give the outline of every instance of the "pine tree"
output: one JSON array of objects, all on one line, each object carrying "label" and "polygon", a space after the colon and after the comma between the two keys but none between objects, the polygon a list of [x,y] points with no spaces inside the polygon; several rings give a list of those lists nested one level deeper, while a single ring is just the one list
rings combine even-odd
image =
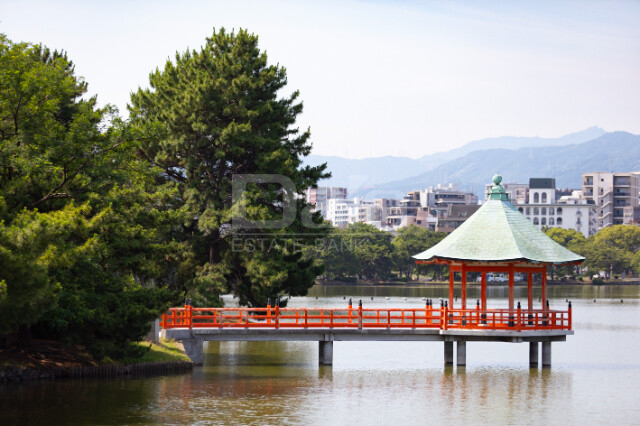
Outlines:
[{"label": "pine tree", "polygon": [[[184,271],[191,270],[193,279],[187,285],[189,293],[197,303],[218,304],[220,293],[232,291],[243,305],[264,306],[268,298],[305,294],[323,268],[315,260],[304,256],[291,234],[304,233],[299,244],[311,244],[309,234],[323,232],[303,225],[300,214],[291,225],[275,229],[259,225],[265,221],[281,218],[287,205],[293,205],[298,214],[308,207],[302,199],[303,191],[328,175],[324,173],[325,167],[302,167],[302,158],[310,153],[309,130],[300,132],[295,126],[297,116],[303,111],[297,90],[287,97],[279,97],[287,84],[286,72],[283,67],[268,64],[267,55],[258,49],[258,37],[244,30],[228,33],[223,29],[212,34],[202,49],[176,54],[174,62],[168,61],[163,69],[150,73],[150,89],[140,89],[131,96],[131,118],[149,137],[143,148],[144,155],[163,171],[166,182],[178,183],[180,204],[188,211],[188,218],[183,227],[183,241],[188,241],[191,250],[179,267]],[[272,182],[258,181],[245,186],[240,203],[232,199],[234,175],[283,175],[295,185],[293,193]],[[232,227],[234,216],[240,210],[252,220],[252,226],[244,226],[240,233]],[[262,243],[249,249],[246,243],[258,234]],[[316,214],[306,225],[321,223],[320,215]]]}]

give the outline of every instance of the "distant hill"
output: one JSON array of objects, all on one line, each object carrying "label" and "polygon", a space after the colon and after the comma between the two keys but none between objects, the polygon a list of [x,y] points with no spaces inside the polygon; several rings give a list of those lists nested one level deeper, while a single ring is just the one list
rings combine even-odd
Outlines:
[{"label": "distant hill", "polygon": [[[509,136],[484,139],[470,142],[459,148],[444,152],[436,153],[416,159],[388,156],[384,157],[361,159],[350,159],[334,156],[309,155],[305,160],[305,164],[312,165],[327,163],[332,175],[331,179],[319,184],[346,187],[350,194],[360,193],[365,187],[369,187],[410,178],[438,168],[444,164],[473,152],[497,148],[502,149],[515,150],[527,147],[561,146],[586,142],[597,138],[606,133],[602,128],[592,127],[585,130],[556,138],[522,137],[513,137]],[[447,177],[445,173],[437,183],[448,183]]]},{"label": "distant hill", "polygon": [[457,183],[462,188],[474,191],[483,199],[484,187],[495,173],[499,172],[503,177],[503,182],[528,183],[529,177],[555,177],[558,188],[581,188],[581,174],[596,171],[628,172],[640,170],[640,135],[635,135],[625,132],[604,133],[606,134],[587,142],[562,146],[526,147],[515,150],[503,149],[491,149],[475,151],[456,159],[446,162],[431,170],[412,177],[377,185],[369,185],[362,187],[350,195],[368,198],[391,197],[400,197],[413,189],[422,189],[440,183]]}]

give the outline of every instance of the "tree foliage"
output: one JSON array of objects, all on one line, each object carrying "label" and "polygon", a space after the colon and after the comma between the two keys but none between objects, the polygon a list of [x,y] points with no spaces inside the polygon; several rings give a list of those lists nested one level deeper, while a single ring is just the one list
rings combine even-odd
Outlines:
[{"label": "tree foliage", "polygon": [[410,279],[417,265],[413,256],[432,247],[443,239],[448,234],[441,232],[437,232],[431,231],[423,227],[419,227],[415,225],[412,225],[398,229],[397,234],[393,240],[393,255],[394,263],[399,273]]},{"label": "tree foliage", "polygon": [[628,274],[633,272],[633,268],[636,264],[634,261],[640,248],[640,227],[629,225],[614,225],[603,229],[594,235],[589,237],[584,245],[581,253],[586,259],[584,263],[589,270],[595,272],[604,271],[609,276],[625,272]]},{"label": "tree foliage", "polygon": [[[150,88],[139,90],[131,96],[131,119],[149,137],[142,146],[142,152],[147,159],[162,170],[165,182],[177,185],[181,205],[187,213],[181,232],[181,241],[188,243],[188,256],[178,265],[192,277],[183,287],[197,303],[220,304],[219,293],[229,290],[239,297],[239,303],[251,306],[264,306],[268,297],[305,294],[323,268],[313,259],[302,255],[302,250],[293,243],[292,234],[322,233],[315,226],[322,222],[318,213],[304,226],[299,215],[291,225],[276,230],[262,225],[266,221],[282,218],[286,205],[292,205],[299,213],[308,207],[301,197],[304,190],[328,175],[323,173],[324,167],[302,167],[302,158],[310,153],[309,130],[300,132],[294,124],[303,107],[297,91],[285,97],[279,97],[288,82],[284,67],[268,64],[267,55],[258,48],[258,38],[244,30],[228,33],[223,29],[212,34],[201,49],[176,54],[175,61],[167,61],[163,70],[157,70],[150,75]],[[234,175],[283,175],[296,187],[293,191],[274,183],[259,181],[246,185],[240,201],[234,203],[232,187]],[[231,226],[239,211],[254,221],[239,231]],[[270,241],[252,245],[249,251],[247,242],[259,237]],[[312,240],[301,235],[296,244],[304,246]]]},{"label": "tree foliage", "polygon": [[344,280],[348,277],[355,277],[360,272],[360,265],[349,239],[347,236],[348,230],[334,227],[318,247],[316,247],[317,251],[316,256],[321,259],[325,267],[325,278],[333,280]]},{"label": "tree foliage", "polygon": [[[615,225],[604,228],[586,239],[580,232],[558,228],[550,228],[545,232],[557,242],[567,248],[585,257],[585,261],[582,266],[592,274],[603,271],[609,276],[624,272],[628,274],[639,273],[640,234],[640,227],[629,225]],[[558,274],[573,273],[573,267],[556,268]]]},{"label": "tree foliage", "polygon": [[164,242],[164,228],[170,228],[171,216],[160,212],[168,193],[155,190],[153,170],[135,158],[135,139],[116,115],[113,107],[97,108],[95,98],[82,99],[88,85],[74,75],[74,67],[64,53],[50,51],[44,47],[12,42],[2,35],[0,39],[0,252],[0,334],[5,335],[33,327],[47,337],[64,337],[69,340],[87,344],[96,356],[123,354],[129,342],[139,339],[152,319],[156,318],[176,297],[167,291],[143,288],[142,282],[161,275],[163,254],[169,250]]}]

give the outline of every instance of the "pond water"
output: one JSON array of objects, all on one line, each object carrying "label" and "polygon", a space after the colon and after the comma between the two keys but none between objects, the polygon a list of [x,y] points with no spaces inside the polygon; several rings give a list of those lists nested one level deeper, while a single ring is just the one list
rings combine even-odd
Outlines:
[{"label": "pond water", "polygon": [[[528,344],[467,342],[467,367],[443,367],[443,344],[434,342],[334,342],[334,366],[318,366],[318,344],[314,342],[211,342],[205,345],[205,364],[191,373],[147,378],[124,378],[112,380],[62,380],[0,386],[0,424],[353,424],[498,423],[527,424],[640,423],[640,286],[551,286],[548,290],[551,308],[565,309],[567,299],[573,300],[573,323],[575,335],[552,345],[553,365],[551,369],[528,369]],[[362,299],[365,307],[415,307],[424,305],[423,298],[447,297],[446,287],[362,286],[315,286],[307,297],[293,298],[288,306],[346,306],[348,298]],[[507,287],[489,287],[487,304],[491,308],[506,307]],[[472,287],[467,291],[470,302],[479,296],[479,289]],[[516,298],[526,301],[526,288],[516,288]],[[226,297],[227,304],[234,305],[233,298]]]}]

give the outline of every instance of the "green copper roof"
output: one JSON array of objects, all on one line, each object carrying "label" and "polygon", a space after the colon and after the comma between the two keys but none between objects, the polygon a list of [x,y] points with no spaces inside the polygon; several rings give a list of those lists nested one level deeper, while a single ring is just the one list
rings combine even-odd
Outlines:
[{"label": "green copper roof", "polygon": [[435,246],[413,257],[418,260],[442,259],[493,262],[519,260],[534,262],[558,264],[580,262],[585,258],[564,248],[538,229],[508,201],[504,188],[500,185],[501,177],[497,175],[493,177],[495,185],[490,192],[484,205],[474,214],[448,236]]}]

